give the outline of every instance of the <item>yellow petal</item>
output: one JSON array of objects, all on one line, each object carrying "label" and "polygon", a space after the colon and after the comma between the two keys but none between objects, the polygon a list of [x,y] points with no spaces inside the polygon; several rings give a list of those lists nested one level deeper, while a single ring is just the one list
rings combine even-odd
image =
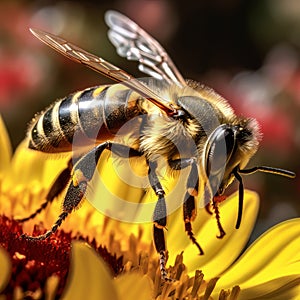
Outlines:
[{"label": "yellow petal", "polygon": [[[139,208],[139,202],[144,195],[144,191],[137,182],[137,177],[132,172],[127,160],[121,161],[114,162],[114,161],[110,155],[110,153],[104,152],[98,164],[98,168],[95,173],[90,186],[87,198],[92,205],[100,212],[114,219],[122,221],[135,223],[136,217],[136,213]],[[151,219],[151,212],[150,215],[148,219]]]},{"label": "yellow petal", "polygon": [[103,300],[112,299],[116,300],[119,299],[117,293],[115,286],[114,286],[112,277],[107,267],[101,258],[86,243],[80,242],[72,242],[71,264],[70,271],[68,276],[66,288],[65,288],[62,299],[67,300],[73,300],[92,299]]},{"label": "yellow petal", "polygon": [[13,182],[17,182],[28,186],[35,184],[45,188],[48,188],[63,169],[66,168],[69,157],[66,155],[41,153],[41,152],[29,149],[28,149],[27,145],[28,141],[24,140],[17,148],[13,157],[12,164],[13,173],[12,178]]},{"label": "yellow petal", "polygon": [[126,300],[132,300],[136,299],[149,300],[153,299],[152,295],[153,291],[153,284],[149,277],[145,275],[143,276],[139,274],[131,273],[133,274],[126,274],[117,278],[114,283],[118,291],[119,299]]},{"label": "yellow petal", "polygon": [[299,274],[297,275],[293,275],[280,277],[258,285],[245,289],[241,291],[239,300],[247,300],[251,299],[262,300],[281,300],[285,299],[292,300],[299,300],[300,290],[300,278]]},{"label": "yellow petal", "polygon": [[0,294],[6,286],[10,278],[11,274],[11,263],[10,258],[7,252],[1,247],[0,248],[0,267],[1,265],[0,272]]},{"label": "yellow petal", "polygon": [[12,155],[12,149],[8,133],[7,132],[5,125],[1,116],[0,114],[0,155],[1,159],[0,168],[0,172],[2,172],[5,170],[7,170],[10,164],[11,159]]},{"label": "yellow petal", "polygon": [[221,222],[225,230],[226,234],[222,239],[215,238],[219,233],[214,215],[209,215],[204,209],[200,209],[196,219],[193,223],[193,229],[198,242],[204,250],[204,255],[200,256],[196,248],[186,236],[184,230],[184,225],[181,216],[178,216],[174,223],[169,225],[169,229],[167,233],[168,239],[168,248],[170,252],[170,258],[169,262],[173,263],[174,259],[174,255],[183,251],[184,261],[188,268],[189,273],[192,275],[196,269],[201,269],[205,275],[205,279],[216,277],[231,265],[233,261],[237,258],[247,242],[254,226],[259,206],[259,196],[254,192],[245,189],[243,217],[241,225],[239,229],[235,229],[235,225],[237,217],[238,196],[236,192],[220,205],[220,212]]},{"label": "yellow petal", "polygon": [[299,233],[300,223],[300,218],[283,222],[270,229],[251,245],[239,260],[226,272],[222,275],[217,285],[217,289],[234,285],[239,285],[242,289],[241,294],[244,299],[256,298],[263,299],[271,299],[269,298],[260,298],[272,292],[274,297],[280,297],[277,299],[293,299],[284,297],[279,293],[289,292],[299,296],[300,262],[300,237]]}]

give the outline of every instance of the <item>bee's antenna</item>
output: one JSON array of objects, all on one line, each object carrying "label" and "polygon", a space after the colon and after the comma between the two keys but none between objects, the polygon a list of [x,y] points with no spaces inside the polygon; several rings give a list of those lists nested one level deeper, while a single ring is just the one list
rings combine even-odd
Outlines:
[{"label": "bee's antenna", "polygon": [[233,173],[235,177],[239,182],[239,198],[238,211],[238,215],[235,228],[238,229],[239,229],[241,222],[243,209],[244,191],[244,187],[242,178],[239,173],[241,171],[236,168]]},{"label": "bee's antenna", "polygon": [[245,169],[241,170],[237,168],[234,169],[233,173],[235,177],[239,182],[239,198],[238,215],[236,224],[235,228],[238,229],[240,226],[241,221],[242,217],[243,208],[244,192],[244,187],[242,177],[239,175],[242,174],[249,175],[258,172],[270,173],[272,174],[279,175],[290,178],[294,178],[297,176],[294,172],[278,168],[276,168],[265,166],[257,166],[259,167],[254,167],[249,169]]},{"label": "bee's antenna", "polygon": [[290,178],[295,178],[296,176],[296,174],[294,172],[278,168],[276,168],[265,166],[258,166],[260,167],[255,167],[248,169],[238,170],[238,173],[248,175],[248,174],[252,174],[261,171],[259,172],[269,173],[277,175],[279,175]]}]

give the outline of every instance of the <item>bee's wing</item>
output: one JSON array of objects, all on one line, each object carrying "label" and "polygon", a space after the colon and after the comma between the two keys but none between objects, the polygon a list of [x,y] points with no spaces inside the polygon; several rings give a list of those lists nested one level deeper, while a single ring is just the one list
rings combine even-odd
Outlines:
[{"label": "bee's wing", "polygon": [[162,46],[157,41],[130,19],[123,15],[115,11],[108,11],[105,15],[105,20],[110,29],[108,33],[108,37],[117,50],[117,52],[120,56],[125,57],[129,60],[135,60],[139,62],[139,70],[149,75],[158,79],[165,80],[169,83],[174,83],[181,87],[186,86],[186,82]]},{"label": "bee's wing", "polygon": [[123,70],[110,63],[99,57],[86,51],[71,43],[55,35],[45,32],[41,30],[29,28],[34,36],[55,50],[72,60],[79,63],[83,64],[96,71],[110,78],[127,86],[149,100],[163,110],[169,114],[173,114],[175,110],[175,105],[169,101],[164,99],[143,83],[134,78],[134,77]]}]

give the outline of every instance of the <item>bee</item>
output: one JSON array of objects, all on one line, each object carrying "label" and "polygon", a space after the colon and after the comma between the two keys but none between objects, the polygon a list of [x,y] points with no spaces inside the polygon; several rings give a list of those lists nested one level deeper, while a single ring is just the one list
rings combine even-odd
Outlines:
[{"label": "bee", "polygon": [[[260,139],[259,127],[255,119],[236,116],[233,110],[225,99],[212,89],[191,80],[185,80],[160,44],[130,19],[116,11],[108,11],[104,17],[109,28],[108,37],[121,56],[138,62],[140,71],[151,77],[139,81],[128,73],[103,59],[84,50],[55,35],[36,29],[30,29],[33,35],[52,48],[70,59],[80,63],[116,81],[115,85],[103,85],[89,88],[63,98],[35,116],[28,130],[28,148],[47,153],[71,153],[76,149],[83,149],[87,145],[94,145],[91,149],[70,160],[67,168],[60,173],[50,189],[45,201],[40,208],[28,217],[20,220],[23,222],[33,218],[59,195],[66,191],[63,202],[63,208],[52,228],[44,234],[37,236],[22,235],[29,240],[43,240],[54,234],[66,217],[78,207],[85,195],[89,184],[95,172],[97,164],[105,149],[121,158],[144,158],[147,166],[147,177],[157,199],[152,218],[154,244],[159,256],[159,262],[162,278],[167,281],[165,231],[167,220],[166,192],[163,187],[158,172],[158,160],[163,158],[171,171],[178,172],[184,169],[189,170],[186,178],[185,195],[182,200],[184,225],[187,235],[196,246],[201,254],[205,253],[193,234],[192,223],[196,214],[196,199],[200,194],[204,204],[208,211],[215,214],[220,233],[218,237],[222,238],[226,234],[221,224],[218,204],[225,200],[224,191],[236,179],[239,183],[239,192],[238,215],[235,227],[239,228],[242,220],[244,183],[241,175],[254,173],[259,171],[294,178],[296,173],[282,169],[262,166],[245,169],[247,163],[257,151]],[[115,142],[115,136],[131,136],[121,142]],[[127,126],[127,130],[121,130],[125,124],[134,120],[134,126]]]}]

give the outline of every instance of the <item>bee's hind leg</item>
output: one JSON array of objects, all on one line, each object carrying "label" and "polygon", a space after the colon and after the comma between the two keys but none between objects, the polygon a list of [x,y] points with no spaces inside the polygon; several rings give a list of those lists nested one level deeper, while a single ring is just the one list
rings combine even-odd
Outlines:
[{"label": "bee's hind leg", "polygon": [[107,149],[111,151],[121,157],[126,157],[139,156],[143,155],[140,152],[129,147],[121,144],[114,143],[107,141],[99,145],[80,158],[76,163],[72,169],[71,174],[71,179],[64,199],[62,208],[63,210],[50,230],[43,234],[38,236],[29,236],[24,234],[20,237],[30,240],[42,240],[46,239],[54,233],[55,233],[60,226],[64,220],[72,211],[76,209],[82,200],[86,192],[87,187],[89,182],[92,178],[99,160],[103,151]]},{"label": "bee's hind leg", "polygon": [[55,198],[59,196],[66,187],[71,177],[71,172],[73,167],[72,162],[72,160],[69,160],[67,168],[66,168],[61,172],[52,185],[48,193],[45,198],[47,198],[46,199],[36,211],[27,217],[15,220],[21,222],[25,222],[34,218],[45,209],[48,205],[52,203]]}]

